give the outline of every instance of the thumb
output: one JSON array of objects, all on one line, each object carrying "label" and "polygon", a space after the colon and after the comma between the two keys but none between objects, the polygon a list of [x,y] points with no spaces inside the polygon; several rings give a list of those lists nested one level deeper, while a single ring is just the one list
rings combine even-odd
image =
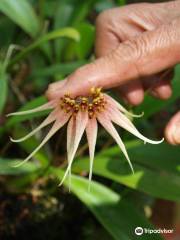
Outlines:
[{"label": "thumb", "polygon": [[170,23],[162,26],[153,31],[148,31],[137,37],[122,43],[112,52],[104,57],[97,59],[97,60],[78,69],[69,76],[63,83],[57,83],[54,89],[51,84],[47,92],[47,97],[51,99],[60,96],[65,93],[69,92],[72,96],[78,95],[87,94],[91,87],[95,87],[110,88],[118,86],[131,80],[151,75],[171,67],[180,61],[180,19],[177,19]]},{"label": "thumb", "polygon": [[167,125],[165,131],[166,140],[170,143],[174,145],[176,145],[180,144],[180,111],[176,113],[171,119]]}]

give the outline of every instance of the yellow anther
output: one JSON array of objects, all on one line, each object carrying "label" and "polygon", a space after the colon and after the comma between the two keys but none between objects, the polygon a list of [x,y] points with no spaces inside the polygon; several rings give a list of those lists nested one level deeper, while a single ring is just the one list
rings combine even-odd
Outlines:
[{"label": "yellow anther", "polygon": [[89,104],[88,107],[88,109],[92,110],[91,109],[93,108],[93,104]]},{"label": "yellow anther", "polygon": [[69,102],[72,107],[75,103],[75,99],[74,101],[73,99],[69,101]]},{"label": "yellow anther", "polygon": [[67,93],[61,98],[60,107],[65,110],[64,111],[68,113],[68,112],[72,111],[72,113],[76,114],[79,110],[84,111],[88,111],[88,114],[90,118],[94,117],[96,112],[99,112],[103,110],[105,106],[106,102],[104,98],[104,96],[101,92],[101,88],[97,88],[93,87],[90,89],[90,93],[89,96],[77,96],[76,98],[72,98],[70,97],[70,93]]},{"label": "yellow anther", "polygon": [[99,94],[101,93],[102,88],[96,88],[96,93]]},{"label": "yellow anther", "polygon": [[74,106],[75,110],[79,110],[80,106],[77,104],[75,105]]},{"label": "yellow anther", "polygon": [[96,92],[96,90],[93,86],[90,90],[91,94],[95,94]]},{"label": "yellow anther", "polygon": [[84,97],[82,99],[82,103],[84,103],[84,104],[88,102],[88,99]]},{"label": "yellow anther", "polygon": [[93,103],[97,104],[100,103],[100,99],[101,98],[97,97],[93,100]]},{"label": "yellow anther", "polygon": [[70,97],[70,93],[67,93],[63,95],[66,97]]}]

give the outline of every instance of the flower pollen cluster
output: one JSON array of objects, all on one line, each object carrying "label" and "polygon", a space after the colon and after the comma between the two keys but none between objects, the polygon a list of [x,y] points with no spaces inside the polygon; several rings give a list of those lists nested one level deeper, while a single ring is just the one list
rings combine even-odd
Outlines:
[{"label": "flower pollen cluster", "polygon": [[104,97],[103,93],[101,92],[101,88],[91,88],[89,96],[85,97],[84,96],[80,96],[73,98],[69,95],[71,94],[65,94],[64,97],[61,98],[60,103],[60,107],[67,113],[71,112],[76,115],[79,111],[84,111],[82,112],[88,111],[88,116],[91,120],[94,116],[95,117],[98,112],[102,112],[105,108],[105,106],[107,102]]}]

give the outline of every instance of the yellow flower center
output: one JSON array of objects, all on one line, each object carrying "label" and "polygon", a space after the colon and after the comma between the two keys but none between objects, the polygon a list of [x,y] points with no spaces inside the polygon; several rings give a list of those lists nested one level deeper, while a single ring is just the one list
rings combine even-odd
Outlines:
[{"label": "yellow flower center", "polygon": [[102,92],[101,93],[101,88],[91,88],[89,96],[85,97],[86,96],[80,96],[73,98],[69,95],[71,94],[65,94],[64,97],[61,98],[60,103],[60,107],[67,113],[71,111],[73,115],[74,114],[77,114],[78,111],[88,111],[88,115],[90,119],[91,118],[95,117],[97,113],[103,111],[105,107],[106,101]]}]

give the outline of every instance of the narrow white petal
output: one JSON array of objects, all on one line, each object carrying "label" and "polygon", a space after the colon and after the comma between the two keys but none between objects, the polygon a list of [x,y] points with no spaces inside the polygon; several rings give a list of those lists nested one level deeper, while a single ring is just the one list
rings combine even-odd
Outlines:
[{"label": "narrow white petal", "polygon": [[140,113],[142,114],[137,115],[132,113],[128,111],[119,103],[111,97],[109,95],[105,94],[104,94],[107,101],[109,105],[113,106],[111,107],[116,107],[117,109],[123,113],[124,113],[129,116],[138,118],[143,116],[144,114],[144,112]]},{"label": "narrow white petal", "polygon": [[50,130],[46,136],[37,148],[23,161],[19,164],[14,167],[16,167],[20,166],[26,162],[35,155],[44,144],[59,130],[68,120],[70,116],[69,114],[64,114],[64,115],[57,119]]},{"label": "narrow white petal", "polygon": [[118,125],[131,133],[145,142],[153,144],[158,144],[163,142],[165,140],[163,139],[159,141],[157,141],[151,140],[142,135],[136,128],[132,123],[126,116],[121,113],[117,111],[112,109],[108,109],[109,114],[108,115],[112,122],[116,123]]},{"label": "narrow white petal", "polygon": [[86,129],[86,133],[89,147],[90,163],[89,178],[89,185],[88,189],[90,190],[90,185],[92,177],[93,165],[95,149],[96,141],[97,137],[97,133],[98,127],[97,122],[95,118],[91,119],[89,119],[88,122]]},{"label": "narrow white petal", "polygon": [[55,104],[57,100],[53,100],[40,106],[33,109],[28,110],[24,111],[10,113],[6,115],[7,117],[15,115],[22,115],[29,114],[42,111],[54,108]]},{"label": "narrow white petal", "polygon": [[[67,129],[67,156],[68,164],[69,166],[70,152],[72,151],[72,147],[74,142],[76,126],[76,121],[75,117],[71,117],[71,118],[68,124]],[[69,182],[68,186],[69,184],[69,190],[70,192],[71,184],[71,169],[69,169],[68,174]]]},{"label": "narrow white petal", "polygon": [[69,155],[72,150],[75,138],[76,130],[76,118],[72,116],[68,124],[67,129],[67,154]]},{"label": "narrow white petal", "polygon": [[[21,142],[26,140],[32,136],[37,132],[43,128],[44,127],[48,125],[54,121],[56,120],[58,113],[57,115],[57,110],[54,110],[54,111],[50,113],[48,117],[36,128],[28,134],[25,136],[19,139],[15,139],[11,138],[9,139],[13,142]],[[63,112],[62,113],[63,115]]]},{"label": "narrow white petal", "polygon": [[121,112],[117,109],[108,107],[106,112],[110,119],[118,119],[119,123],[121,122],[123,124],[125,121],[126,123],[126,124],[130,126],[135,129],[136,129],[134,125],[130,119],[123,113]]},{"label": "narrow white petal", "polygon": [[115,128],[111,122],[108,118],[106,114],[100,114],[97,116],[99,123],[100,121],[100,123],[115,140],[119,146],[126,158],[133,173],[134,173],[134,170],[128,155],[124,144],[121,139],[118,133]]},{"label": "narrow white petal", "polygon": [[70,135],[69,138],[71,138],[71,137],[73,138],[68,140],[71,144],[68,154],[68,166],[64,175],[59,185],[60,187],[64,181],[68,173],[71,169],[72,163],[76,152],[83,134],[87,124],[88,120],[88,114],[87,112],[83,112],[79,111],[75,117],[75,131],[73,130],[75,134],[74,136]]}]

